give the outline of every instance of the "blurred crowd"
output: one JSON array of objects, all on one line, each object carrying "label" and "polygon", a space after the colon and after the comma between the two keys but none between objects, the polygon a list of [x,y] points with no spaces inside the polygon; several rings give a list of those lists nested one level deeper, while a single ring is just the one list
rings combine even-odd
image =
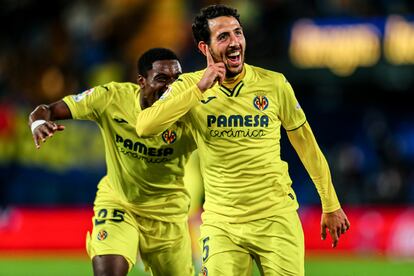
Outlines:
[{"label": "blurred crowd", "polygon": [[[377,18],[395,14],[412,18],[414,14],[414,1],[362,0],[276,0],[204,1],[174,0],[56,0],[52,1],[18,0],[2,0],[0,14],[0,201],[2,205],[17,204],[62,204],[73,203],[88,204],[92,202],[98,180],[105,172],[101,142],[98,131],[93,124],[74,123],[65,137],[58,137],[39,151],[34,149],[27,123],[27,115],[37,104],[53,102],[69,94],[78,93],[93,86],[111,81],[136,81],[136,59],[148,48],[161,46],[173,49],[181,59],[184,71],[202,69],[206,62],[193,45],[191,31],[191,19],[201,6],[219,2],[231,5],[239,9],[247,41],[247,62],[284,73],[291,83],[305,111],[321,147],[330,164],[335,185],[341,201],[346,204],[414,204],[414,110],[410,102],[414,87],[414,65],[394,66],[382,60],[375,67],[359,69],[348,77],[335,76],[327,69],[297,69],[288,58],[289,30],[296,20],[303,18]],[[290,163],[290,172],[300,203],[311,204],[318,202],[317,194],[300,162],[284,136],[281,156]]]}]

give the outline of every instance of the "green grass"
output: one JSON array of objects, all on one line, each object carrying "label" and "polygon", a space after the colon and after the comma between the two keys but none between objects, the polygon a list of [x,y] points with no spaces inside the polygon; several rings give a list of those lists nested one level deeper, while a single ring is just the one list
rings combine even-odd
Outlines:
[{"label": "green grass", "polygon": [[407,276],[414,275],[414,261],[409,262],[374,259],[370,258],[359,259],[355,258],[350,259],[326,258],[320,258],[316,259],[312,258],[307,260],[305,267],[306,275],[309,276],[382,276]]},{"label": "green grass", "polygon": [[[355,257],[351,258],[331,257],[312,257],[307,259],[305,267],[307,276],[380,276],[396,275],[401,276],[410,275],[414,275],[414,262],[390,261],[391,260],[368,258],[359,258]],[[50,275],[57,276],[73,276],[92,275],[92,268],[89,260],[82,257],[61,257],[57,256],[49,257],[31,258],[29,255],[22,258],[16,257],[6,257],[3,255],[0,259],[0,276],[46,276]],[[141,271],[143,266],[138,266],[128,275],[134,276],[149,275]],[[254,275],[259,275],[256,270]]]}]

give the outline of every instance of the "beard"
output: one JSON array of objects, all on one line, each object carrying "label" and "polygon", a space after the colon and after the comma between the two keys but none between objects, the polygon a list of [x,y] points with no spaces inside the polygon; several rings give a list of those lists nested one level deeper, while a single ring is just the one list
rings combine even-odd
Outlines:
[{"label": "beard", "polygon": [[243,71],[244,61],[243,62],[241,67],[237,69],[233,68],[233,70],[230,70],[228,66],[226,64],[226,78],[232,78],[236,76],[242,72]]}]

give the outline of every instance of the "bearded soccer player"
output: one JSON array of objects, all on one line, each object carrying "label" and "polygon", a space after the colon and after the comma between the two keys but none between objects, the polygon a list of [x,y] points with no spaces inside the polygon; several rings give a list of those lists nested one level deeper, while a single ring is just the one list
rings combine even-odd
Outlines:
[{"label": "bearded soccer player", "polygon": [[202,215],[201,240],[203,266],[201,271],[206,275],[251,275],[252,261],[255,260],[262,275],[304,275],[304,240],[302,227],[297,213],[298,205],[289,175],[287,163],[280,159],[280,128],[284,127],[291,143],[299,156],[316,187],[322,201],[321,236],[325,240],[327,228],[332,238],[332,247],[336,247],[340,236],[349,229],[350,224],[339,203],[331,178],[329,167],[317,143],[303,111],[295,97],[292,87],[282,74],[246,64],[244,58],[246,43],[238,12],[234,9],[220,4],[203,8],[192,24],[193,34],[199,50],[207,57],[207,68],[201,71],[181,75],[159,102],[138,115],[136,129],[140,136],[157,134],[180,118],[193,132],[198,148],[204,182],[205,194],[204,211]]},{"label": "bearded soccer player", "polygon": [[36,147],[57,132],[65,128],[54,120],[72,119],[91,120],[97,123],[103,135],[106,155],[107,173],[99,183],[98,190],[94,204],[93,231],[87,238],[87,251],[92,260],[94,275],[126,275],[135,264],[138,251],[147,269],[154,275],[194,275],[192,262],[191,243],[187,224],[190,196],[183,183],[184,166],[195,146],[194,141],[189,133],[177,124],[171,125],[159,135],[148,139],[139,138],[135,130],[137,115],[157,101],[169,85],[182,73],[181,66],[176,55],[168,49],[154,48],[143,54],[138,61],[138,84],[113,82],[95,87],[80,94],[68,96],[57,102],[47,105],[40,105],[30,114],[29,121]]}]

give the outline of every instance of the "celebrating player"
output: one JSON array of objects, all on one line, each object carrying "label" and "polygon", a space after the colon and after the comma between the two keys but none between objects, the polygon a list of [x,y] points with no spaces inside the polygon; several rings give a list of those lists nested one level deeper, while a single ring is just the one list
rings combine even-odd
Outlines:
[{"label": "celebrating player", "polygon": [[282,74],[246,64],[244,58],[246,43],[238,13],[235,9],[222,5],[212,5],[201,10],[192,25],[193,34],[199,50],[206,56],[208,66],[205,70],[181,75],[171,87],[168,94],[154,105],[139,114],[136,127],[140,137],[158,133],[182,117],[188,127],[192,129],[198,147],[205,188],[204,211],[202,215],[201,238],[203,269],[204,275],[251,275],[252,261],[255,260],[262,275],[304,275],[304,243],[303,232],[297,212],[298,204],[288,172],[288,166],[280,157],[280,126],[286,130],[289,139],[318,190],[322,203],[321,236],[325,240],[327,228],[332,238],[332,246],[336,247],[340,236],[349,229],[350,224],[338,201],[332,181],[328,165],[316,141],[305,115],[294,94],[292,87]]},{"label": "celebrating player", "polygon": [[93,120],[98,124],[104,139],[107,169],[107,175],[99,182],[97,195],[94,203],[93,232],[87,239],[87,251],[92,260],[94,275],[126,275],[135,263],[138,251],[146,267],[154,275],[194,275],[192,262],[191,243],[187,224],[190,196],[183,183],[184,166],[195,146],[194,141],[189,133],[177,124],[169,126],[160,135],[147,139],[139,138],[135,131],[137,115],[157,101],[167,88],[182,72],[177,56],[170,50],[162,48],[155,48],[143,53],[138,62],[138,84],[113,82],[95,87],[77,95],[71,95],[49,105],[40,105],[30,114],[29,121],[36,147],[59,131],[65,128],[54,120],[73,119]]}]

